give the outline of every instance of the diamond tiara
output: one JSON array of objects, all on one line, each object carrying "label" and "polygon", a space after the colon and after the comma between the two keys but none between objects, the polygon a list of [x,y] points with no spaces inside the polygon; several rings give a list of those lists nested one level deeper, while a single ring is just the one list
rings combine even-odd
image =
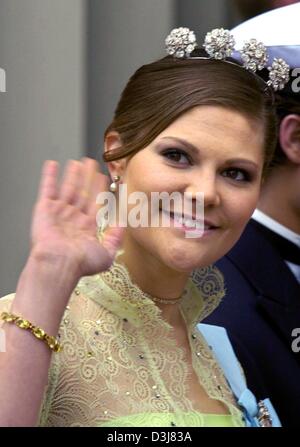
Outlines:
[{"label": "diamond tiara", "polygon": [[[222,28],[215,29],[207,33],[203,45],[208,57],[194,57],[190,54],[198,47],[196,39],[195,33],[186,27],[180,27],[172,30],[165,40],[166,50],[168,54],[176,58],[214,59],[232,63],[225,60],[233,55],[235,42],[233,35],[229,31]],[[244,42],[243,48],[239,51],[242,62],[242,66],[250,72],[255,73],[267,67],[269,72],[269,80],[265,83],[275,91],[283,89],[290,79],[289,73],[290,69],[289,65],[281,58],[275,58],[270,66],[268,66],[268,57],[267,50],[263,43],[254,39]]]}]

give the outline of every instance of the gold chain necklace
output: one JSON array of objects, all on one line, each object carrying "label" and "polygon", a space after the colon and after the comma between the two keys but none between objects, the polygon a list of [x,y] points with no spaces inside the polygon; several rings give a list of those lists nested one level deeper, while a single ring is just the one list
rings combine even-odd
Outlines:
[{"label": "gold chain necklace", "polygon": [[150,299],[156,303],[161,304],[168,304],[173,305],[179,303],[183,298],[183,296],[177,297],[179,298],[171,299],[167,299],[156,297],[153,296],[145,292],[142,293],[147,296]]}]

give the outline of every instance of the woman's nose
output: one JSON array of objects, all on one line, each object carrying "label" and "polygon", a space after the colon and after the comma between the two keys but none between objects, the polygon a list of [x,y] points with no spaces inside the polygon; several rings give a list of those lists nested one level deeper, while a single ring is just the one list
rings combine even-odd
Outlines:
[{"label": "woman's nose", "polygon": [[186,192],[194,199],[199,199],[204,201],[204,208],[215,206],[218,206],[220,203],[220,192],[218,189],[217,180],[215,175],[210,173],[206,173],[205,175],[203,174],[192,182],[186,189]]}]

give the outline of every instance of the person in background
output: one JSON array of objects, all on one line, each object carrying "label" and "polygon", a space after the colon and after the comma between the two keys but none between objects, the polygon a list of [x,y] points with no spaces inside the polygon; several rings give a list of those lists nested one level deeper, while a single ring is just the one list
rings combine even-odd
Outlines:
[{"label": "person in background", "polygon": [[234,5],[236,9],[239,14],[242,21],[245,21],[258,15],[260,15],[270,10],[290,5],[298,2],[298,0],[233,0]]},{"label": "person in background", "polygon": [[236,41],[241,45],[250,35],[266,43],[269,53],[276,57],[284,57],[291,66],[291,78],[285,89],[276,93],[276,102],[278,121],[278,140],[275,154],[264,182],[257,208],[238,242],[228,254],[216,264],[225,275],[226,297],[221,305],[208,317],[207,322],[224,326],[230,334],[237,352],[241,348],[250,354],[241,360],[248,380],[255,390],[258,378],[250,379],[256,366],[258,370],[263,384],[275,405],[284,426],[298,426],[300,409],[300,355],[295,336],[300,334],[300,305],[300,78],[300,69],[293,72],[294,67],[300,67],[300,40],[298,20],[300,16],[300,3],[263,14],[244,23],[233,30]]}]

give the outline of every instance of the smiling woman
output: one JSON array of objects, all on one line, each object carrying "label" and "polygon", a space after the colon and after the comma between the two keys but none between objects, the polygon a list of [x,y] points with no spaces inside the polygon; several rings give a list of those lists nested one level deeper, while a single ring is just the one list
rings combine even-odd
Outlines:
[{"label": "smiling woman", "polygon": [[[202,192],[204,199],[204,215],[207,225],[203,235],[196,240],[188,239],[180,229],[163,227],[132,228],[128,227],[123,245],[125,253],[122,257],[128,266],[133,259],[136,265],[145,265],[146,259],[152,265],[161,263],[161,274],[165,279],[167,269],[177,272],[177,288],[181,277],[183,287],[189,273],[195,268],[209,265],[224,255],[237,240],[254,210],[259,194],[264,158],[263,146],[264,142],[263,129],[256,133],[253,122],[237,112],[223,107],[211,106],[198,106],[183,114],[163,131],[148,146],[131,157],[108,163],[112,175],[119,174],[121,181],[127,184],[128,195],[135,191],[143,191],[149,199],[153,191],[166,192],[170,195],[175,192],[190,194],[194,201],[193,206],[196,207],[196,192]],[[138,279],[136,269],[133,265],[130,270],[135,271],[135,279],[154,295],[170,293],[173,286],[169,284],[165,292],[161,289],[163,279],[155,282],[148,273],[144,275],[142,268]],[[122,142],[117,133],[107,135],[107,150]],[[174,151],[179,151],[180,157],[174,160]],[[215,125],[222,122],[222,126]]]},{"label": "smiling woman", "polygon": [[[31,228],[32,250],[18,284],[16,293],[1,300],[2,317],[7,337],[6,355],[0,358],[0,425],[90,426],[215,426],[278,425],[275,410],[265,402],[258,403],[247,388],[226,336],[219,337],[216,352],[212,352],[213,342],[207,342],[198,325],[219,303],[225,292],[222,275],[212,264],[231,248],[242,232],[256,205],[263,173],[271,158],[275,142],[275,122],[269,87],[255,75],[231,60],[215,60],[201,50],[190,51],[189,43],[186,58],[169,56],[140,68],[129,81],[122,95],[113,120],[105,134],[104,156],[113,182],[110,187],[120,207],[124,199],[119,194],[119,185],[126,186],[128,195],[142,193],[151,202],[152,193],[188,194],[193,204],[188,219],[174,207],[169,209],[172,225],[155,227],[102,228],[97,234],[95,196],[107,189],[97,162],[89,159],[68,164],[61,186],[57,185],[57,164],[51,161],[45,164]],[[201,237],[185,237],[196,214],[198,193],[203,197],[204,231]],[[166,213],[165,205],[158,207],[159,218]],[[227,363],[219,355],[223,342]],[[234,379],[226,371],[229,364]],[[50,351],[60,352],[51,358]],[[129,199],[128,214],[133,205]]]}]

